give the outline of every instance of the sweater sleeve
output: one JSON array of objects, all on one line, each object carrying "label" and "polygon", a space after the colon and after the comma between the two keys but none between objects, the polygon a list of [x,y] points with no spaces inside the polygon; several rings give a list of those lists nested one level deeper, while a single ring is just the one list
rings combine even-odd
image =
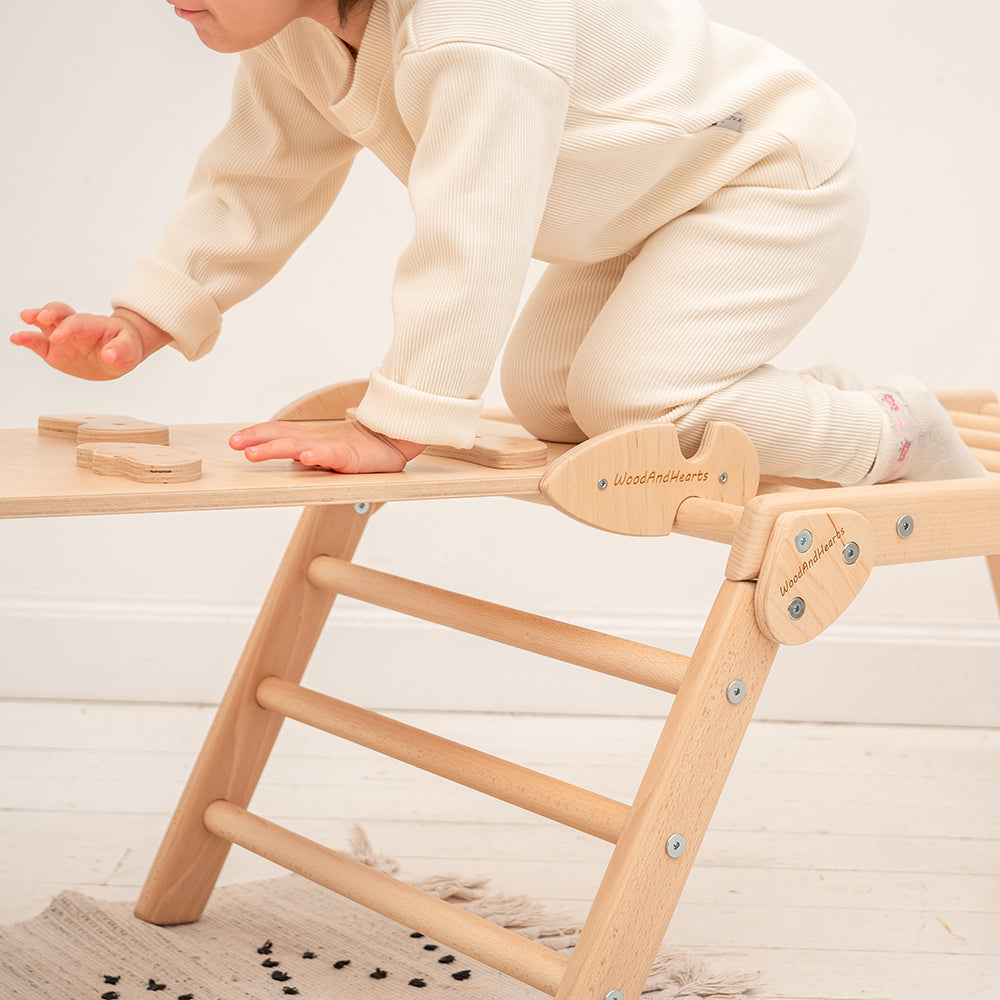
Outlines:
[{"label": "sweater sleeve", "polygon": [[335,129],[290,81],[260,52],[252,49],[242,55],[234,89],[232,113],[226,126],[200,157],[186,196],[169,222],[161,242],[150,255],[138,261],[123,287],[113,296],[112,305],[131,308],[173,336],[177,347],[191,360],[206,354],[218,336],[223,312],[267,283],[326,214],[342,187],[359,146]]},{"label": "sweater sleeve", "polygon": [[359,419],[378,432],[418,442],[471,447],[485,387],[518,307],[556,163],[569,100],[567,81],[550,69],[502,47],[456,41],[404,54],[396,70],[396,100],[403,120],[416,145],[408,185],[414,216],[414,236],[398,262],[393,289],[394,331],[391,347],[359,408]]}]

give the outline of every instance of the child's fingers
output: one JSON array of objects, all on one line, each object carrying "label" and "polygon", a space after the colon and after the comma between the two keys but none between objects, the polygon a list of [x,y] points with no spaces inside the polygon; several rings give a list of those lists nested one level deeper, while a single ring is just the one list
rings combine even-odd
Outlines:
[{"label": "child's fingers", "polygon": [[37,331],[31,330],[26,330],[11,335],[9,339],[11,343],[28,348],[41,357],[45,359],[49,346],[49,342],[47,337],[43,334]]},{"label": "child's fingers", "polygon": [[283,421],[267,421],[244,428],[236,432],[230,439],[230,446],[237,450],[241,450],[279,439],[297,440],[301,445],[308,435],[306,426],[297,422]]},{"label": "child's fingers", "polygon": [[101,358],[103,362],[111,367],[125,371],[136,367],[143,359],[143,353],[141,344],[135,331],[127,327],[116,334],[101,348]]},{"label": "child's fingers", "polygon": [[25,321],[41,327],[55,328],[71,316],[75,315],[75,310],[67,304],[62,302],[49,302],[40,308],[33,311],[35,315],[33,319],[25,319]]}]

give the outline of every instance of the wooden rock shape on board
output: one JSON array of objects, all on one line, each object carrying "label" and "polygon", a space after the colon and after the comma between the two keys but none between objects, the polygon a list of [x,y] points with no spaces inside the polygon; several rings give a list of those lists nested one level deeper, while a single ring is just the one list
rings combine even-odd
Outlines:
[{"label": "wooden rock shape on board", "polygon": [[151,484],[189,482],[199,479],[202,473],[202,458],[195,452],[181,448],[130,442],[96,442],[78,445],[77,450],[77,465],[101,475],[122,477],[138,482]]},{"label": "wooden rock shape on board", "polygon": [[130,442],[161,445],[169,445],[169,428],[162,424],[143,421],[125,415],[107,414],[65,414],[61,415],[43,415],[38,418],[38,430],[40,435],[69,439],[78,443],[111,441],[118,442]]}]

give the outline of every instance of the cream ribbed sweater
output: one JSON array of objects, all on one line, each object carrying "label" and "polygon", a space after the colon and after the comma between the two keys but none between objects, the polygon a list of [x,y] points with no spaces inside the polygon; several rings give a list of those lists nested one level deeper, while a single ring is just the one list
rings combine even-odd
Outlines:
[{"label": "cream ribbed sweater", "polygon": [[241,56],[230,122],[199,160],[189,191],[154,252],[140,262],[112,302],[135,310],[170,333],[189,359],[206,353],[219,333],[222,312],[266,283],[331,207],[361,146],[369,148],[410,189],[415,235],[399,261],[393,291],[395,327],[389,353],[375,372],[360,414],[366,425],[393,436],[427,443],[471,444],[482,393],[517,310],[530,259],[589,263],[622,254],[763,159],[794,163],[806,186],[816,186],[841,167],[854,146],[853,119],[839,98],[796,61],[764,42],[712,23],[694,0],[376,0],[356,63],[339,39],[313,20],[297,20],[275,38]]}]

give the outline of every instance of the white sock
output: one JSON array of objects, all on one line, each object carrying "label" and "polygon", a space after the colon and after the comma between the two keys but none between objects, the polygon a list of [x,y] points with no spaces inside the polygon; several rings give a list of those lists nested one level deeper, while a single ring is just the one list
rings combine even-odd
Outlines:
[{"label": "white sock", "polygon": [[883,411],[883,427],[874,464],[863,484],[886,482],[896,480],[927,481],[981,477],[989,473],[975,458],[961,439],[945,409],[925,385],[911,376],[896,376],[890,383],[868,390]]}]

